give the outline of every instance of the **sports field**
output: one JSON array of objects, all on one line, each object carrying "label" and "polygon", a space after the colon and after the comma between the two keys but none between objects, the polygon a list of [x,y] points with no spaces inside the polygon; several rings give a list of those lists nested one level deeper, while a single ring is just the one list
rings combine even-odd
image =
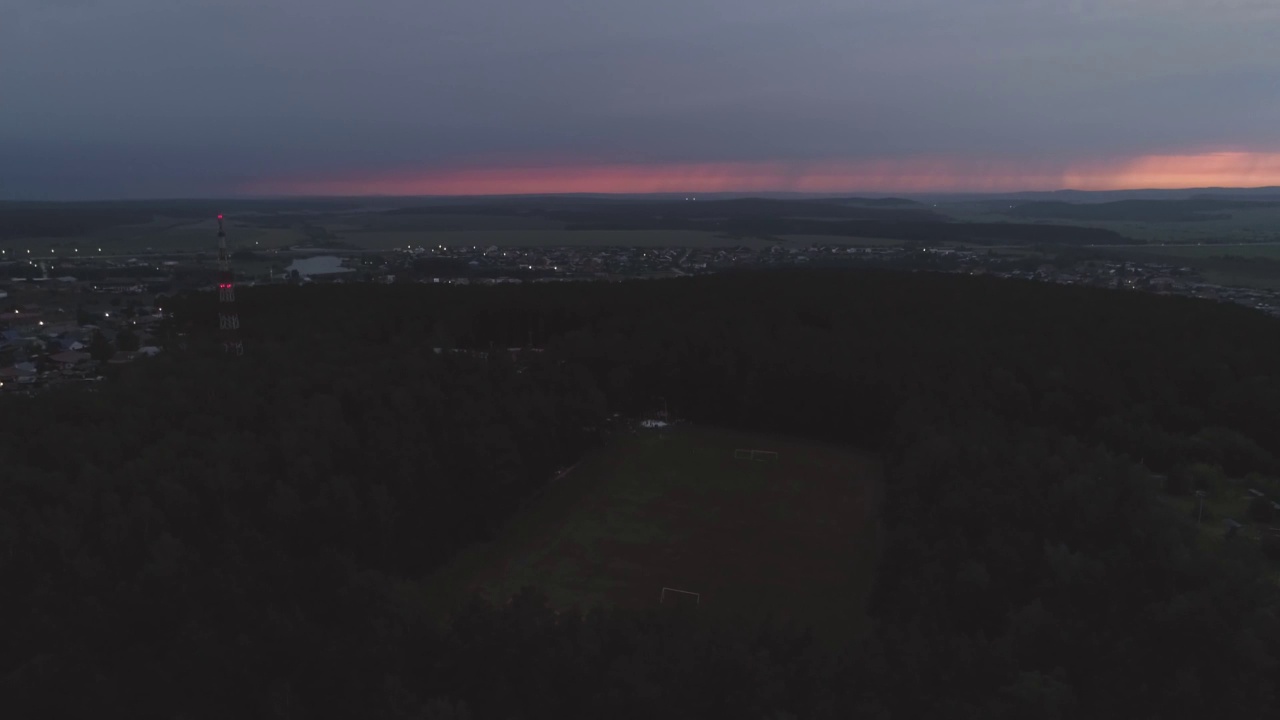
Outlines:
[{"label": "sports field", "polygon": [[[434,612],[442,615],[475,592],[499,602],[526,586],[539,587],[556,607],[611,605],[640,608],[659,604],[664,586],[696,593],[700,612],[731,615],[769,612],[822,627],[825,634],[847,637],[861,628],[875,560],[876,512],[880,472],[875,460],[851,450],[802,441],[683,426],[621,435],[552,484],[496,541],[463,553],[428,582]],[[776,450],[777,461],[735,460],[736,448]]]}]

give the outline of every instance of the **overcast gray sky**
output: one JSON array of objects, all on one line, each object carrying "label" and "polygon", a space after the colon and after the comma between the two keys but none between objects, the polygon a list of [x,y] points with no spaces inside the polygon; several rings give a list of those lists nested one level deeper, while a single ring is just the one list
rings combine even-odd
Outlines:
[{"label": "overcast gray sky", "polygon": [[463,0],[0,0],[0,198],[195,196],[253,192],[470,192],[620,190],[867,190],[1197,184],[1280,185],[1280,1],[1263,0]]}]

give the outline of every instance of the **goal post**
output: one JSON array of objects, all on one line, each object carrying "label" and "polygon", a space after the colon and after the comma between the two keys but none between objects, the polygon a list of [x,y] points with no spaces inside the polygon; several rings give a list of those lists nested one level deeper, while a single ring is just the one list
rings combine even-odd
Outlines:
[{"label": "goal post", "polygon": [[700,605],[700,593],[667,587],[662,587],[659,600],[660,604],[665,604],[667,595],[671,594],[675,600],[682,598],[686,600],[692,598],[695,605]]},{"label": "goal post", "polygon": [[779,460],[778,452],[758,449],[734,449],[734,458],[737,460],[748,460],[760,462],[775,462]]}]

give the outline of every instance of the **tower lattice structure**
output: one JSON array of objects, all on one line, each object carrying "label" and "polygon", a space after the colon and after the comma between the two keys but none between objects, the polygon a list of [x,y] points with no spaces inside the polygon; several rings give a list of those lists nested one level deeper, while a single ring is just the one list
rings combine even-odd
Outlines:
[{"label": "tower lattice structure", "polygon": [[244,349],[239,333],[240,324],[235,302],[235,291],[233,274],[231,269],[229,252],[227,246],[223,215],[218,214],[218,249],[219,267],[218,280],[219,308],[218,312],[219,322],[219,329],[222,335],[225,353],[235,355],[243,355]]}]

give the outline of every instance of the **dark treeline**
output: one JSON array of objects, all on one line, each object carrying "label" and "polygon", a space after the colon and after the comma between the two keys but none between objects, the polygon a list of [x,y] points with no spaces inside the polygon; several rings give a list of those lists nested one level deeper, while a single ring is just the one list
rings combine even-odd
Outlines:
[{"label": "dark treeline", "polygon": [[104,228],[125,225],[149,223],[152,219],[152,213],[141,210],[122,207],[65,207],[60,204],[0,204],[0,240],[24,238],[54,238],[84,235]]},{"label": "dark treeline", "polygon": [[[0,202],[0,240],[27,238],[61,238],[87,235],[122,226],[148,224],[158,217],[188,219],[212,219],[217,213],[294,213],[323,212],[332,213],[358,209],[364,203],[337,199],[295,200],[192,200],[107,201],[95,202]],[[301,220],[313,216],[302,214],[295,216]]]},{"label": "dark treeline", "polygon": [[[1280,335],[1273,320],[1245,309],[1177,298],[924,273],[810,271],[736,274],[672,281],[478,288],[409,285],[251,288],[240,299],[247,356],[228,362],[214,352],[212,296],[190,296],[177,308],[187,348],[132,367],[93,393],[56,393],[1,402],[0,585],[0,695],[23,717],[81,715],[106,706],[144,717],[760,717],[1147,718],[1272,715],[1280,649],[1277,590],[1261,548],[1249,540],[1207,545],[1161,499],[1139,461],[1170,476],[1172,491],[1238,492],[1230,476],[1264,484],[1280,471]],[[885,542],[865,640],[833,650],[817,628],[785,627],[757,617],[729,627],[688,615],[619,609],[554,614],[534,591],[500,607],[470,604],[442,629],[421,610],[419,578],[469,543],[491,536],[554,471],[598,442],[609,412],[652,412],[659,396],[689,421],[810,436],[879,451],[886,459]],[[544,350],[518,362],[502,351],[530,341]],[[485,350],[486,359],[449,350]]]},{"label": "dark treeline", "polygon": [[1005,213],[1014,217],[1082,221],[1177,222],[1189,222],[1230,219],[1232,211],[1268,208],[1278,203],[1253,200],[1205,197],[1179,200],[1143,200],[1137,199],[1098,203],[1074,203],[1050,201],[1021,203]]},{"label": "dark treeline", "polygon": [[986,245],[1026,245],[1037,244],[1069,246],[1139,244],[1144,243],[1107,229],[1057,225],[1037,225],[1009,223],[935,222],[907,221],[888,222],[877,220],[849,221],[830,221],[795,218],[762,218],[758,219],[729,219],[718,228],[729,234],[743,236],[798,234],[826,235],[904,240],[930,244],[947,243]]},{"label": "dark treeline", "polygon": [[502,215],[506,214],[535,215],[571,222],[639,221],[656,217],[689,219],[722,218],[805,217],[894,220],[943,220],[942,216],[913,201],[893,198],[788,199],[749,198],[704,200],[648,199],[621,200],[610,198],[547,197],[547,198],[511,199],[495,204],[474,203],[396,208],[383,213],[389,215]]},{"label": "dark treeline", "polygon": [[806,234],[881,238],[933,243],[1009,244],[1108,245],[1138,243],[1111,230],[1084,227],[1003,223],[960,223],[915,203],[904,205],[892,198],[876,202],[858,199],[780,200],[751,198],[732,200],[599,202],[544,201],[542,205],[514,204],[491,206],[464,205],[402,208],[386,212],[391,215],[474,215],[483,210],[485,214],[536,217],[564,222],[567,229],[587,231],[614,230],[697,230],[721,232],[738,237],[763,237],[791,234]]},{"label": "dark treeline", "polygon": [[812,218],[880,220],[885,222],[943,220],[943,216],[918,205],[909,206],[870,204],[864,202],[837,200],[782,200],[747,198],[741,199],[599,204],[569,210],[554,208],[546,211],[549,217],[579,223],[639,220],[649,217],[679,218],[689,220],[724,218],[728,219],[805,217]]},{"label": "dark treeline", "polygon": [[[630,215],[564,217],[570,230],[692,230],[715,231],[738,237],[767,237],[791,234],[877,238],[912,241],[931,244],[952,243],[987,245],[1106,245],[1139,244],[1143,242],[1106,229],[1059,225],[925,221],[912,218],[893,219],[862,219],[856,220],[766,216],[756,217],[745,216],[728,218],[663,216],[634,213]],[[866,209],[865,212],[892,213],[917,211]]]}]

